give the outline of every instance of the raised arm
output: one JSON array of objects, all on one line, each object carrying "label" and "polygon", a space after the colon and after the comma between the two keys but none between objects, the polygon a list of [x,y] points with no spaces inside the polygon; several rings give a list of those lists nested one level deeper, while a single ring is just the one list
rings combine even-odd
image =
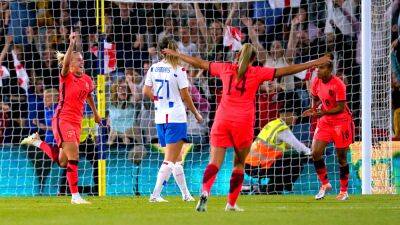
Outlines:
[{"label": "raised arm", "polygon": [[6,41],[4,46],[0,54],[0,67],[2,63],[9,50],[10,45],[13,39],[13,36],[7,36],[6,39]]},{"label": "raised arm", "polygon": [[76,33],[74,32],[72,32],[69,37],[70,43],[66,53],[65,54],[63,61],[61,73],[61,77],[62,76],[68,75],[67,74],[69,70],[69,66],[71,59],[72,53],[73,53],[76,42]]},{"label": "raised arm", "polygon": [[332,60],[330,55],[326,55],[316,60],[310,61],[306,63],[299,64],[295,64],[288,66],[276,69],[275,78],[277,78],[285,76],[292,75],[297,73],[308,69],[313,67],[317,67],[318,66],[329,62],[332,61]]},{"label": "raised arm", "polygon": [[210,62],[196,57],[192,57],[184,54],[182,54],[170,49],[163,49],[162,52],[164,54],[172,55],[177,57],[184,61],[185,62],[190,64],[195,67],[205,70],[209,70],[209,66]]},{"label": "raised arm", "polygon": [[266,60],[267,53],[266,50],[259,41],[258,35],[253,25],[252,19],[247,17],[243,17],[242,19],[241,17],[241,21],[248,29],[248,34],[250,39],[252,43],[256,48],[258,53],[258,61],[262,62],[264,64]]},{"label": "raised arm", "polygon": [[208,40],[208,34],[207,29],[206,22],[205,18],[200,9],[198,3],[194,3],[194,7],[197,21],[201,34],[205,37],[206,41]]},{"label": "raised arm", "polygon": [[235,13],[238,8],[238,4],[239,3],[236,2],[232,3],[230,12],[229,13],[226,21],[225,22],[225,26],[231,26],[232,24],[232,19]]},{"label": "raised arm", "polygon": [[296,16],[292,21],[289,35],[289,39],[287,47],[286,56],[288,60],[288,61],[292,62],[296,54],[296,47],[298,43],[297,33],[297,29],[299,22],[299,18]]}]

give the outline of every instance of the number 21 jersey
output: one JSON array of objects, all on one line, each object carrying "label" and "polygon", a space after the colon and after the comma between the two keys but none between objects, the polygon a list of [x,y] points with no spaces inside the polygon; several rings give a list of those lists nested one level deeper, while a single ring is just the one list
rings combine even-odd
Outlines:
[{"label": "number 21 jersey", "polygon": [[155,113],[155,124],[176,123],[186,123],[187,121],[186,108],[181,97],[180,90],[189,87],[189,82],[187,78],[187,74],[184,68],[178,65],[175,69],[170,64],[163,60],[151,66],[147,73],[145,81],[145,85],[151,87],[154,95]]}]

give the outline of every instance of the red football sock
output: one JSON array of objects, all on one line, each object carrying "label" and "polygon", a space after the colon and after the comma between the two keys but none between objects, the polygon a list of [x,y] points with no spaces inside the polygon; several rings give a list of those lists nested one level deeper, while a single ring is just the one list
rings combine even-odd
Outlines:
[{"label": "red football sock", "polygon": [[203,178],[202,192],[207,192],[207,194],[210,194],[210,191],[213,184],[216,178],[216,176],[219,170],[219,168],[213,164],[208,164],[204,173]]},{"label": "red football sock", "polygon": [[44,151],[45,154],[51,158],[51,160],[58,163],[59,152],[59,148],[56,146],[50,145],[47,143],[43,141],[40,144],[39,148]]},{"label": "red football sock", "polygon": [[234,169],[231,176],[230,183],[230,188],[228,196],[228,203],[232,206],[234,206],[239,196],[241,191],[244,178],[244,171],[241,169]]},{"label": "red football sock", "polygon": [[343,192],[347,192],[348,188],[349,172],[349,165],[347,164],[346,166],[340,167],[340,191]]},{"label": "red football sock", "polygon": [[79,193],[78,192],[78,161],[76,160],[68,160],[67,169],[67,174],[66,174],[70,190],[71,194]]},{"label": "red football sock", "polygon": [[314,163],[315,169],[320,181],[324,185],[329,183],[327,172],[327,170],[323,159],[319,159],[321,160],[314,161]]}]

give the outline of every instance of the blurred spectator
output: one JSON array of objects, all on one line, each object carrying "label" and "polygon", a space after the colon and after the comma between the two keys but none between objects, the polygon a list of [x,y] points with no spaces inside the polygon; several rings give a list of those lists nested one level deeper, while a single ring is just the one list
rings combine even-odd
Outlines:
[{"label": "blurred spectator", "polygon": [[180,41],[176,44],[178,44],[178,48],[180,52],[191,56],[199,56],[198,48],[197,48],[196,44],[191,42],[190,35],[190,31],[188,27],[180,27],[179,31],[180,37]]},{"label": "blurred spectator", "polygon": [[44,113],[45,109],[43,95],[44,88],[44,84],[42,79],[38,77],[34,78],[33,83],[28,90],[28,112],[29,110],[28,117],[29,119],[28,126],[30,129],[30,133],[38,132],[41,136],[45,133],[47,128],[45,124],[45,115]]},{"label": "blurred spectator", "polygon": [[11,78],[10,83],[5,89],[7,89],[2,93],[6,93],[2,98],[7,100],[2,102],[9,106],[10,111],[8,113],[7,117],[9,121],[8,122],[9,126],[5,129],[5,142],[14,143],[19,143],[22,137],[27,135],[29,133],[26,129],[26,121],[28,117],[28,111],[27,94],[23,87],[19,87],[17,78]]},{"label": "blurred spectator", "polygon": [[163,31],[158,34],[157,43],[159,43],[163,38],[168,37],[173,37],[174,33],[174,31],[176,24],[175,19],[167,17],[165,18],[163,18]]},{"label": "blurred spectator", "polygon": [[55,50],[50,48],[43,51],[42,56],[42,60],[39,65],[36,69],[36,74],[39,76],[43,77],[44,81],[45,87],[48,88],[54,87],[57,88],[59,83],[59,69],[56,58],[55,57]]},{"label": "blurred spectator", "polygon": [[31,3],[24,1],[12,1],[7,4],[9,4],[10,14],[10,20],[8,30],[8,34],[13,36],[14,38],[14,43],[17,44],[25,43],[26,39],[24,38],[25,30],[24,32],[25,27],[31,26],[35,24],[35,11],[32,6],[35,6]]},{"label": "blurred spectator", "polygon": [[177,18],[186,19],[190,17],[190,16],[194,16],[195,14],[194,10],[191,4],[189,3],[171,3],[166,10],[165,17],[173,17]]},{"label": "blurred spectator", "polygon": [[206,144],[208,141],[207,137],[208,135],[208,125],[209,119],[210,105],[207,99],[200,92],[199,88],[195,84],[196,76],[195,78],[197,70],[189,71],[188,78],[190,84],[189,88],[189,92],[195,105],[197,109],[204,119],[203,123],[199,124],[195,118],[192,113],[188,113],[188,126],[187,130],[189,141],[197,146]]},{"label": "blurred spectator", "polygon": [[6,30],[8,26],[10,21],[10,17],[9,2],[3,1],[1,1],[0,4],[0,38],[2,39],[6,34]]},{"label": "blurred spectator", "polygon": [[51,144],[56,144],[52,130],[52,126],[51,125],[53,116],[57,107],[58,98],[59,94],[56,88],[50,88],[50,89],[46,89],[44,92],[44,124],[40,124],[39,126],[40,128],[45,130],[46,131],[45,136],[45,142]]},{"label": "blurred spectator", "polygon": [[[125,81],[120,80],[115,84],[111,87],[111,101],[108,109],[109,113],[109,117],[110,133],[108,143],[110,145],[114,144],[117,138],[122,139],[122,143],[127,145],[131,143],[131,139],[136,139],[134,128],[137,121],[137,115],[139,109],[135,109],[135,106],[132,101],[133,95],[129,90]],[[140,138],[137,142],[141,142]],[[127,79],[133,79],[132,77]]]}]

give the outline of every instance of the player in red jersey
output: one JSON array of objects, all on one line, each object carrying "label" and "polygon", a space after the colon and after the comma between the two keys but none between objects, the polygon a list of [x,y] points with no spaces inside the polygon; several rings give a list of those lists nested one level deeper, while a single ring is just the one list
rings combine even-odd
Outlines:
[{"label": "player in red jersey", "polygon": [[255,111],[255,96],[260,84],[266,81],[288,75],[294,74],[307,69],[330,61],[330,57],[326,56],[314,61],[302,64],[293,65],[281,68],[272,68],[255,66],[251,66],[256,59],[256,50],[251,44],[245,43],[241,49],[237,63],[223,63],[209,62],[198,58],[192,57],[167,49],[163,50],[165,54],[169,54],[177,56],[184,61],[194,66],[208,71],[213,76],[219,77],[222,81],[223,85],[223,91],[221,103],[219,104],[211,131],[211,146],[210,161],[204,173],[203,179],[202,192],[199,202],[196,208],[197,211],[206,211],[206,204],[210,191],[224,158],[227,147],[234,147],[235,151],[234,168],[231,177],[228,198],[228,202],[225,209],[227,211],[243,211],[236,205],[236,201],[240,193],[244,177],[244,164],[253,140],[253,134]]},{"label": "player in red jersey", "polygon": [[83,116],[85,102],[87,101],[93,112],[95,121],[100,124],[101,118],[98,113],[91,93],[94,89],[93,81],[89,76],[84,73],[84,61],[81,53],[73,51],[76,40],[76,35],[74,31],[69,37],[70,43],[69,47],[65,55],[61,53],[57,53],[57,57],[62,68],[60,76],[59,102],[56,111],[52,120],[52,130],[58,146],[52,146],[45,142],[41,141],[37,133],[34,134],[24,139],[20,144],[27,144],[36,146],[43,150],[52,160],[56,162],[62,167],[67,169],[67,178],[72,196],[71,204],[87,204],[91,203],[82,198],[78,191],[78,165],[79,155],[78,148],[80,140],[81,124]]},{"label": "player in red jersey", "polygon": [[[319,192],[314,198],[318,200],[323,199],[326,193],[332,189],[328,179],[326,166],[322,157],[326,147],[330,142],[334,142],[340,167],[340,192],[336,199],[339,200],[348,200],[348,192],[349,166],[347,162],[347,153],[349,149],[349,145],[353,143],[354,125],[351,113],[346,104],[346,87],[343,81],[332,73],[333,64],[329,62],[318,67],[318,76],[312,81],[311,88],[311,92],[313,99],[311,109],[305,111],[302,115],[309,116],[315,116],[319,117],[313,139],[312,148],[312,152],[315,169],[322,184]],[[318,104],[322,104],[322,109],[317,109]]]}]

